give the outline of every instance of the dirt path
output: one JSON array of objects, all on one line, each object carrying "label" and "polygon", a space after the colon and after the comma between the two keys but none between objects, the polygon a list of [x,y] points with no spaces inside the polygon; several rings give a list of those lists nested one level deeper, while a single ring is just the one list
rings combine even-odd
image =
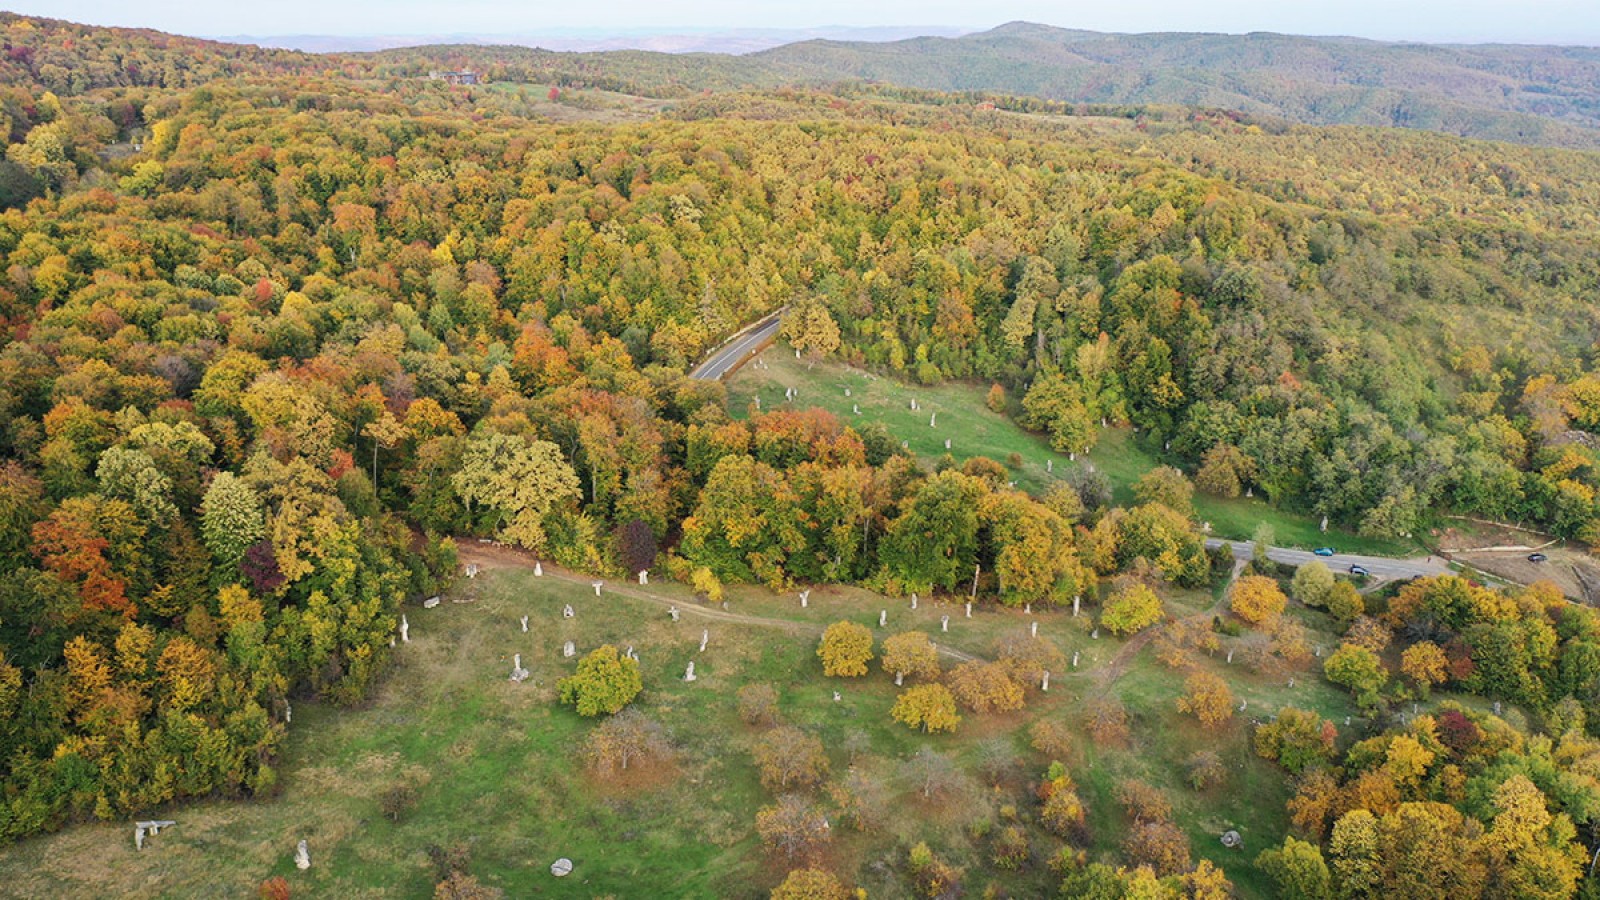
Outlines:
[{"label": "dirt path", "polygon": [[[1133,657],[1152,641],[1164,626],[1145,629],[1126,643],[1117,653],[1106,667],[1094,673],[1100,683],[1099,688],[1102,693],[1117,681],[1126,671]],[[1239,577],[1249,560],[1236,560],[1228,580],[1218,598],[1212,605],[1197,615],[1216,615],[1224,602],[1228,589]]]},{"label": "dirt path", "polygon": [[[610,581],[603,590],[627,598],[650,602],[665,608],[677,607],[680,613],[714,621],[785,630],[793,633],[819,637],[822,631],[813,623],[750,615],[695,604],[680,606],[673,600],[650,591],[646,587]],[[459,559],[464,563],[474,563],[482,570],[501,568],[532,569],[536,560],[526,552],[500,544],[480,542],[464,538],[458,544]],[[544,577],[590,589],[596,577],[566,570],[551,563],[541,562]],[[936,645],[942,655],[962,662],[978,661],[979,657],[942,645]]]}]

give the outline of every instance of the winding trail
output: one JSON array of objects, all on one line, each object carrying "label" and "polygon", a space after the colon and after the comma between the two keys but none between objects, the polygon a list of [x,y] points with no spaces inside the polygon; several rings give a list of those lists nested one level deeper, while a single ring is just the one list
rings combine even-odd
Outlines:
[{"label": "winding trail", "polygon": [[[818,639],[823,631],[813,623],[744,614],[695,604],[679,606],[677,601],[657,594],[644,587],[625,583],[608,582],[604,589],[608,593],[655,604],[663,608],[677,607],[680,613],[714,621],[783,630]],[[501,544],[483,543],[470,538],[462,538],[458,544],[460,562],[477,564],[481,570],[504,568],[532,570],[535,560],[529,553]],[[589,590],[596,577],[567,570],[546,561],[541,561],[543,576]],[[935,642],[939,654],[961,662],[983,661],[978,657]]]}]

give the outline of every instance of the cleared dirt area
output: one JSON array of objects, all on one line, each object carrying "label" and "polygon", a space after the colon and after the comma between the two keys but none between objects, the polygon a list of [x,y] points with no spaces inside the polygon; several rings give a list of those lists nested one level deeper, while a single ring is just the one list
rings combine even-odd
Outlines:
[{"label": "cleared dirt area", "polygon": [[[1558,540],[1544,533],[1503,525],[1455,519],[1449,527],[1439,529],[1431,536],[1442,554],[1455,561],[1509,582],[1527,584],[1542,580],[1552,581],[1568,596],[1592,605],[1600,604],[1600,560],[1581,546]],[[1544,562],[1532,562],[1527,558],[1536,551],[1548,557]]]}]

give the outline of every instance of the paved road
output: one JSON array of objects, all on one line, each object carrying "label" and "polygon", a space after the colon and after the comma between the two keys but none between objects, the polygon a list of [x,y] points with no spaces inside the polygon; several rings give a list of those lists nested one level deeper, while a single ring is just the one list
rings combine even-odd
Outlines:
[{"label": "paved road", "polygon": [[[1374,577],[1386,580],[1399,580],[1452,573],[1443,558],[1435,557],[1400,559],[1340,553],[1330,557],[1318,557],[1310,551],[1273,547],[1268,550],[1268,559],[1281,564],[1297,566],[1313,561],[1321,561],[1336,573],[1347,573],[1351,565],[1362,565]],[[1208,548],[1214,548],[1225,544],[1231,547],[1236,559],[1250,559],[1254,556],[1253,544],[1249,542],[1209,539],[1205,542]]]},{"label": "paved road", "polygon": [[691,378],[702,380],[719,380],[734,370],[753,353],[776,335],[781,323],[781,311],[751,327],[705,360],[690,373]]}]

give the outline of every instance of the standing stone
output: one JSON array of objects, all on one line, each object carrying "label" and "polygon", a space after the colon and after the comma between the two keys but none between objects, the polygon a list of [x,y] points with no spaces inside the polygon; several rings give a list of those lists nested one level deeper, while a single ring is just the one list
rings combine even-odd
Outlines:
[{"label": "standing stone", "polygon": [[844,396],[848,397],[852,396],[850,388],[846,387],[844,390]]},{"label": "standing stone", "polygon": [[970,619],[972,614],[972,602],[968,601],[965,605],[965,618]]},{"label": "standing stone", "polygon": [[897,671],[895,675],[895,686],[903,686],[903,672]]},{"label": "standing stone", "polygon": [[1246,709],[1248,704],[1248,700],[1241,700],[1241,704],[1237,712],[1243,713]]},{"label": "standing stone", "polygon": [[1295,679],[1291,677],[1289,680],[1288,685],[1289,688],[1292,689],[1295,687]]},{"label": "standing stone", "polygon": [[595,596],[597,597],[601,596],[601,590],[603,586],[603,581],[595,581],[591,583],[595,592]]},{"label": "standing stone", "polygon": [[1038,625],[1036,621],[1030,623],[1030,636],[1036,638]]},{"label": "standing stone", "polygon": [[887,611],[886,610],[880,610],[879,624],[879,628],[886,627],[887,617]]},{"label": "standing stone", "polygon": [[673,622],[678,622],[680,619],[680,613],[676,606],[672,606],[669,610],[669,614]]},{"label": "standing stone", "polygon": [[1029,603],[1025,603],[1025,614],[1031,615],[1031,602],[1027,602]]},{"label": "standing stone", "polygon": [[860,415],[859,404],[853,404],[853,415]]},{"label": "standing stone", "polygon": [[1226,657],[1226,661],[1229,665],[1232,663],[1234,654],[1234,648],[1230,648],[1227,653]]},{"label": "standing stone", "polygon": [[702,638],[699,647],[699,652],[704,652],[707,646],[709,638],[709,633],[708,629],[704,629],[702,634]]},{"label": "standing stone", "polygon": [[1320,522],[1319,529],[1320,531],[1325,533],[1327,531],[1328,523],[1328,519],[1327,515],[1323,515]]},{"label": "standing stone", "polygon": [[544,573],[543,574],[542,567],[542,562],[536,560],[535,568],[534,573],[536,577],[542,577]]},{"label": "standing stone", "polygon": [[425,599],[423,604],[424,609],[433,609],[440,605],[440,597],[436,596]]},{"label": "standing stone", "polygon": [[758,395],[754,399],[754,405],[757,410],[761,409],[761,399]]},{"label": "standing stone", "polygon": [[1493,705],[1494,714],[1499,717],[1502,713],[1502,706],[1501,702],[1497,700]]},{"label": "standing stone", "polygon": [[478,565],[474,563],[470,563],[465,566],[464,574],[469,578],[475,578],[479,571]]},{"label": "standing stone", "polygon": [[306,840],[302,839],[298,843],[294,859],[297,869],[304,870],[311,868],[311,862]]},{"label": "standing stone", "polygon": [[521,666],[520,658],[520,654],[515,654],[513,669],[510,675],[510,680],[515,683],[520,683],[528,678],[530,673]]},{"label": "standing stone", "polygon": [[902,450],[909,449],[909,442],[904,440],[902,442]]},{"label": "standing stone", "polygon": [[573,618],[575,614],[572,606],[569,604],[564,607],[563,612],[563,617],[568,619]]},{"label": "standing stone", "polygon": [[1073,452],[1069,452],[1069,462],[1076,462],[1076,454],[1074,450]]},{"label": "standing stone", "polygon": [[1047,473],[1053,473],[1053,459],[1047,461]]},{"label": "standing stone", "polygon": [[944,614],[941,618],[941,631],[947,633],[948,631],[949,616]]},{"label": "standing stone", "polygon": [[946,438],[944,442],[944,447],[947,451],[952,449],[952,442],[950,438]]},{"label": "standing stone", "polygon": [[918,607],[918,595],[913,591],[911,598],[911,609],[915,611]]},{"label": "standing stone", "polygon": [[1072,659],[1072,666],[1074,669],[1078,668],[1080,655],[1079,651],[1074,651]]},{"label": "standing stone", "polygon": [[576,654],[574,642],[568,640],[563,647],[563,658],[571,658]]},{"label": "standing stone", "polygon": [[936,412],[930,415],[930,428],[936,427]]},{"label": "standing stone", "polygon": [[285,719],[284,717],[285,724],[290,724],[292,721],[292,706],[286,698],[285,703]]},{"label": "standing stone", "polygon": [[399,628],[402,642],[409,642],[409,625],[406,617],[403,613]]},{"label": "standing stone", "polygon": [[1079,617],[1081,602],[1081,595],[1075,595],[1073,599],[1073,617],[1075,618]]},{"label": "standing stone", "polygon": [[1350,716],[1346,716],[1344,722],[1345,727],[1349,727],[1352,720]]},{"label": "standing stone", "polygon": [[1247,487],[1246,492],[1246,498],[1253,498],[1253,487]]},{"label": "standing stone", "polygon": [[648,585],[648,570],[641,570],[638,574],[638,582],[641,586]]},{"label": "standing stone", "polygon": [[695,674],[695,663],[691,660],[687,666],[686,674],[683,679],[686,682],[693,682],[697,680],[697,676]]},{"label": "standing stone", "polygon": [[837,703],[843,699],[839,691],[833,691],[833,701]]},{"label": "standing stone", "polygon": [[528,616],[522,616],[520,620],[521,628],[522,633],[527,633],[529,630],[528,624],[529,618]]},{"label": "standing stone", "polygon": [[1016,485],[1015,480],[1009,480],[1008,483],[1008,489],[1015,489]]},{"label": "standing stone", "polygon": [[1048,692],[1049,688],[1050,672],[1047,670],[1043,672],[1041,687],[1041,692]]},{"label": "standing stone", "polygon": [[1091,639],[1098,639],[1098,629],[1097,627],[1092,630],[1091,635]]},{"label": "standing stone", "polygon": [[802,608],[808,608],[808,603],[810,591],[809,589],[800,592],[799,596]]}]

